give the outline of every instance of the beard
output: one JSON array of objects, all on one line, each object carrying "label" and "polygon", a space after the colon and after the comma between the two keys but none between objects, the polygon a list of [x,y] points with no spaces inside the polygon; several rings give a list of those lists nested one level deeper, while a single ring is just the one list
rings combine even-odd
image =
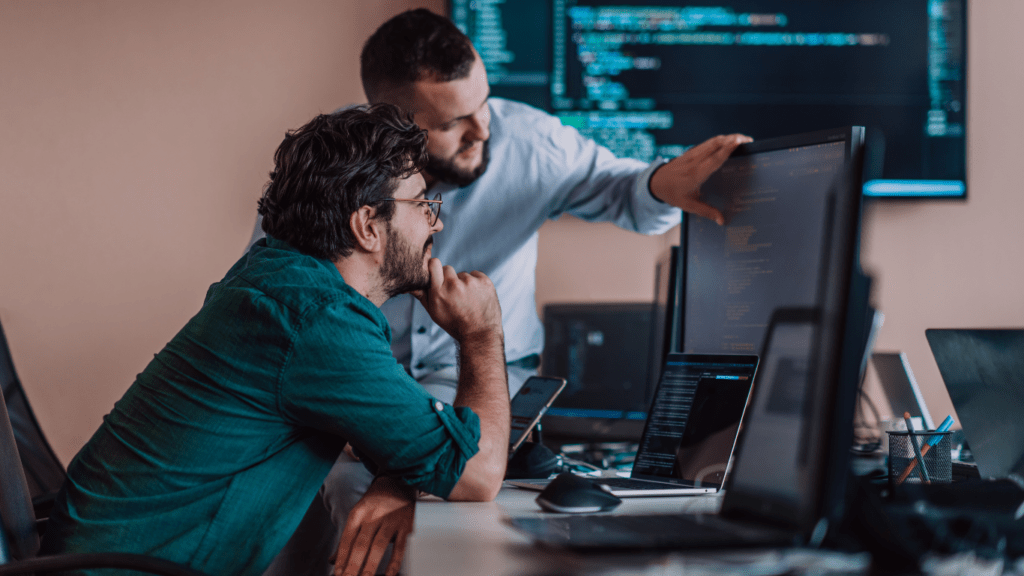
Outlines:
[{"label": "beard", "polygon": [[450,158],[438,158],[430,155],[424,171],[431,176],[439,181],[461,187],[470,185],[483,174],[489,164],[489,140],[484,140],[483,144],[480,164],[475,168],[468,170],[460,168],[454,162],[454,157],[469,148],[472,144],[461,148]]},{"label": "beard", "polygon": [[386,226],[387,232],[387,248],[381,270],[384,291],[389,299],[394,296],[416,290],[424,290],[429,287],[430,279],[429,272],[424,269],[424,258],[433,241],[433,236],[429,237],[418,254],[408,242],[392,229],[389,222]]}]

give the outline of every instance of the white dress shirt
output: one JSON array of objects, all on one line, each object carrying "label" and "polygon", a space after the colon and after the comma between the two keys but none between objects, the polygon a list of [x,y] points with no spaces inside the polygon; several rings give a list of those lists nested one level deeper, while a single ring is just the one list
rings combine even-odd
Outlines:
[{"label": "white dress shirt", "polygon": [[[490,165],[473,184],[463,188],[438,182],[428,194],[443,193],[441,216],[445,228],[434,236],[432,255],[459,271],[479,270],[491,277],[501,304],[507,361],[512,362],[543,351],[544,329],[537,315],[535,298],[538,231],[545,222],[566,212],[587,221],[607,221],[625,229],[647,234],[662,234],[680,222],[680,210],[657,200],[649,193],[648,180],[661,161],[649,165],[636,160],[616,158],[608,149],[580,135],[576,129],[562,125],[556,117],[522,103],[490,97]],[[400,295],[381,306],[392,327],[392,352],[417,380],[456,363],[455,341],[431,320],[423,306],[410,295]],[[258,219],[253,241],[263,236]]]}]

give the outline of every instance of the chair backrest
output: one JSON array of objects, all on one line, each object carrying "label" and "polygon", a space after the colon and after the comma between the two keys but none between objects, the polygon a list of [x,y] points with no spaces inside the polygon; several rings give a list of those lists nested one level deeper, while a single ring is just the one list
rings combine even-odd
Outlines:
[{"label": "chair backrest", "polygon": [[39,541],[30,493],[19,455],[17,444],[5,402],[0,402],[0,565],[13,560],[31,559],[39,549]]},{"label": "chair backrest", "polygon": [[34,502],[53,498],[59,490],[66,477],[65,469],[43,434],[33,413],[16,372],[4,332],[0,323],[0,386],[6,403],[8,415],[20,457],[22,467]]}]

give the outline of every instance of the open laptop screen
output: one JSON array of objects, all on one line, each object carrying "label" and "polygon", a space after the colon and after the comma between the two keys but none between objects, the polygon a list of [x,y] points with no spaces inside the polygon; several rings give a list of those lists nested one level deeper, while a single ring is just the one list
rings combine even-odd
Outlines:
[{"label": "open laptop screen", "polygon": [[757,356],[739,355],[704,355],[668,354],[633,468],[632,478],[664,480],[669,479],[681,480],[699,487],[708,486],[720,487],[726,472],[740,423],[747,403],[758,361]]},{"label": "open laptop screen", "polygon": [[944,383],[982,476],[1001,478],[1013,473],[1024,476],[1024,425],[1020,417],[1024,412],[1024,329],[928,329],[925,333]]}]

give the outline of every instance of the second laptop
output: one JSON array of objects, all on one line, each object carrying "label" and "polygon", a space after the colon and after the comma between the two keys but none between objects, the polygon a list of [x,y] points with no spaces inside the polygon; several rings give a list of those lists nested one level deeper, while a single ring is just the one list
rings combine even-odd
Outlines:
[{"label": "second laptop", "polygon": [[[723,355],[669,354],[666,358],[657,389],[629,478],[601,478],[596,481],[607,486],[616,496],[672,496],[715,492],[721,488],[735,444],[740,424],[747,405],[758,363],[758,357],[753,355]],[[549,480],[522,480],[509,483],[522,488],[542,490]]]}]

